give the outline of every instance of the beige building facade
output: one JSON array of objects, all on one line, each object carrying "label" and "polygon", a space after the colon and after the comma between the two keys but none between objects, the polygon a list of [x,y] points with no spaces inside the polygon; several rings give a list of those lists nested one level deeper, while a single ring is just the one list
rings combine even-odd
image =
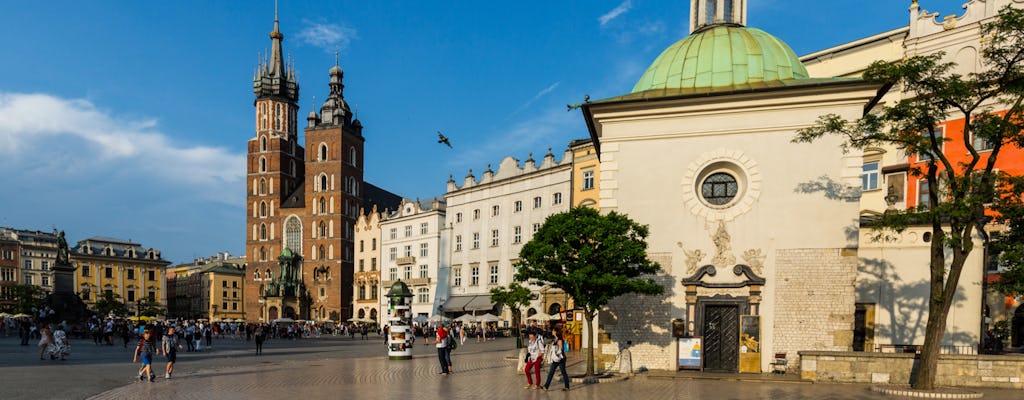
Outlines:
[{"label": "beige building facade", "polygon": [[355,224],[354,231],[356,245],[355,252],[354,286],[353,290],[355,294],[352,307],[354,311],[354,317],[363,320],[380,321],[379,306],[382,292],[380,267],[381,257],[381,226],[383,213],[374,207],[367,212],[360,209],[360,214]]}]

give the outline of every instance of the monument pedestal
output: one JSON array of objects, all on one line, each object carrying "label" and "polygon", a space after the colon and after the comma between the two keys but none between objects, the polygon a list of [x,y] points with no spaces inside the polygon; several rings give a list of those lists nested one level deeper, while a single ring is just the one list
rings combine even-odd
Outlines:
[{"label": "monument pedestal", "polygon": [[66,321],[70,323],[75,323],[88,316],[90,313],[85,304],[75,291],[74,284],[74,273],[76,269],[73,265],[65,263],[59,263],[53,267],[54,279],[54,292],[46,297],[44,301],[49,307],[55,311],[55,319],[49,322],[56,323]]}]

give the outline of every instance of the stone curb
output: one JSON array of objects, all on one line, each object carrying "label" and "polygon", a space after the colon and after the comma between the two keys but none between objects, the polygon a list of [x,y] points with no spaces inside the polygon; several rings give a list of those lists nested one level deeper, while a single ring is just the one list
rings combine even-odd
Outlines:
[{"label": "stone curb", "polygon": [[889,395],[919,398],[946,399],[976,399],[984,397],[982,393],[971,392],[967,391],[951,392],[940,392],[944,389],[937,389],[941,391],[923,391],[912,389],[908,387],[880,386],[872,386],[871,391]]}]

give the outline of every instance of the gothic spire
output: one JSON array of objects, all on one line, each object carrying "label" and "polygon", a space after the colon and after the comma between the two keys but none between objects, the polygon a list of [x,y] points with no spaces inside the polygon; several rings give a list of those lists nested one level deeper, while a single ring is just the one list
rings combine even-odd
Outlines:
[{"label": "gothic spire", "polygon": [[257,97],[274,96],[283,98],[293,103],[298,101],[298,85],[296,81],[294,71],[285,62],[282,44],[284,37],[280,30],[277,0],[275,2],[274,29],[269,35],[272,41],[269,57],[258,69],[258,75],[254,80],[254,92]]}]

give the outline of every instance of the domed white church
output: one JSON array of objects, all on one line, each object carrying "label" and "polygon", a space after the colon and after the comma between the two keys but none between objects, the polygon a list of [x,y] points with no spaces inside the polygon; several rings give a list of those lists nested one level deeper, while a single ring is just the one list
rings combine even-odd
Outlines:
[{"label": "domed white church", "polygon": [[601,211],[617,211],[650,226],[649,255],[662,266],[665,295],[622,297],[602,315],[601,323],[611,339],[631,337],[634,364],[660,369],[676,369],[677,345],[669,321],[681,322],[685,336],[701,337],[705,370],[768,372],[774,353],[786,353],[795,360],[798,350],[850,350],[853,338],[859,197],[844,188],[860,186],[861,154],[842,154],[839,139],[829,138],[810,144],[791,144],[797,130],[811,125],[821,115],[834,114],[857,119],[879,98],[882,85],[857,78],[811,78],[788,44],[761,30],[746,26],[746,2],[741,0],[693,1],[690,35],[667,48],[649,67],[629,94],[584,104],[582,109],[601,160]]}]

